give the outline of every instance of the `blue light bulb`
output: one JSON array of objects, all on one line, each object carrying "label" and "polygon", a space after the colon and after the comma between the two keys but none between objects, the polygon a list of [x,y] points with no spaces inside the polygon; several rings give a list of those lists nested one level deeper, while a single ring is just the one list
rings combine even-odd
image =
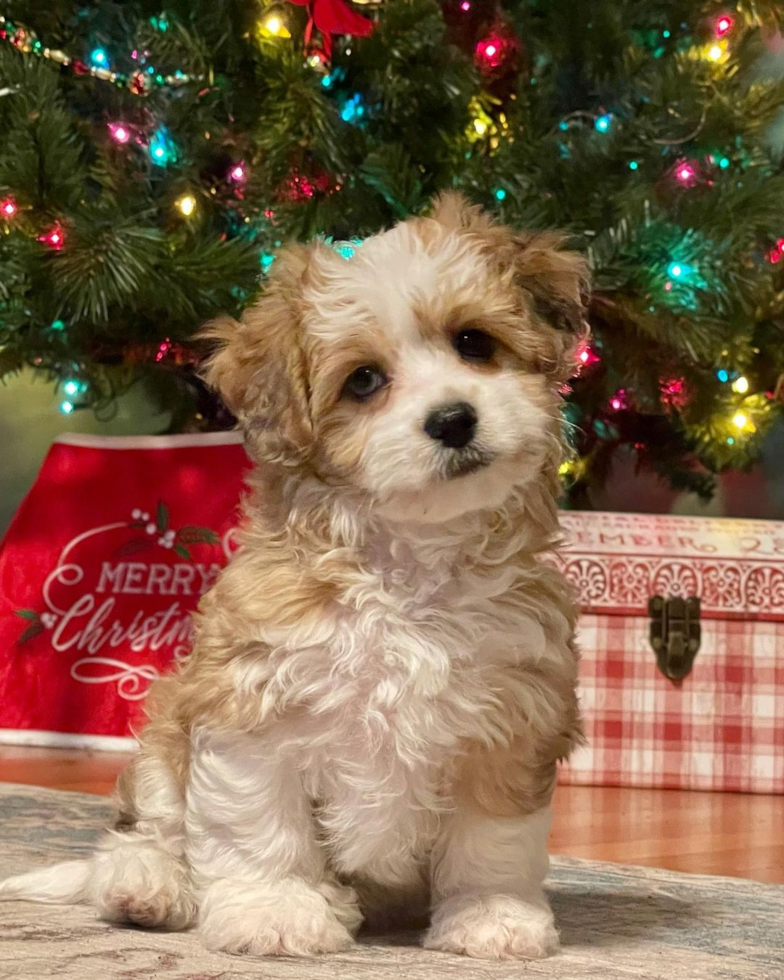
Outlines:
[{"label": "blue light bulb", "polygon": [[98,67],[108,67],[109,63],[108,53],[104,49],[99,47],[93,50],[90,55],[90,60],[92,64]]},{"label": "blue light bulb", "polygon": [[507,192],[504,188],[499,188],[494,191],[495,198],[500,202],[504,200],[507,196]]},{"label": "blue light bulb", "polygon": [[720,382],[725,383],[729,381],[729,375],[727,371],[723,369],[717,370],[717,377]]},{"label": "blue light bulb", "polygon": [[610,130],[612,118],[610,114],[605,114],[598,117],[595,121],[595,129],[603,134]]}]

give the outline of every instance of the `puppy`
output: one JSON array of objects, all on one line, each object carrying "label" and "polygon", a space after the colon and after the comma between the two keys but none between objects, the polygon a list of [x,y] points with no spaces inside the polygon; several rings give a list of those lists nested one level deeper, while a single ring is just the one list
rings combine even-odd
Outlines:
[{"label": "puppy", "polygon": [[557,949],[557,933],[542,887],[556,765],[581,738],[576,686],[575,607],[563,577],[538,557],[557,543],[557,470],[562,446],[558,388],[571,371],[587,270],[582,257],[560,250],[555,233],[515,235],[452,193],[439,198],[430,217],[412,219],[365,241],[349,261],[323,243],[291,247],[277,258],[265,296],[238,321],[220,319],[209,332],[219,346],[205,373],[241,422],[255,466],[244,508],[242,547],[199,607],[194,653],[173,674],[154,685],[139,753],[118,782],[119,820],[92,858],[8,880],[1,897],[91,904],[107,919],[178,930],[195,923],[208,948],[236,953],[309,955],[347,949],[363,918],[388,925],[419,910],[431,913],[425,947],[491,959],[542,957]]}]

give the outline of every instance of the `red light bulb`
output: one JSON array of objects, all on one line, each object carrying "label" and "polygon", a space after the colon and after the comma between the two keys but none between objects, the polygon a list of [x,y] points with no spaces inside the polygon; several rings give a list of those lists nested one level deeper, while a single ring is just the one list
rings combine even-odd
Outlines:
[{"label": "red light bulb", "polygon": [[728,14],[724,14],[717,19],[715,27],[715,32],[718,37],[722,37],[731,32],[734,25],[734,18]]},{"label": "red light bulb", "polygon": [[4,199],[0,205],[0,212],[5,218],[9,219],[15,216],[18,210],[18,207],[13,199],[9,198]]}]

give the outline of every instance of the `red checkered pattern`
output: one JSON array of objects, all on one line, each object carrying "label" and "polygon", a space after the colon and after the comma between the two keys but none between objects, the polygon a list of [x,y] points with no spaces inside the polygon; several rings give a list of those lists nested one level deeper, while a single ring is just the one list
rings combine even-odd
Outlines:
[{"label": "red checkered pattern", "polygon": [[561,770],[562,783],[784,794],[784,623],[704,622],[702,647],[690,676],[677,686],[660,674],[648,642],[648,623],[642,618],[586,615],[582,620],[581,698],[589,746],[579,750]]},{"label": "red checkered pattern", "polygon": [[[706,590],[713,581],[687,553],[678,560],[685,570],[694,569],[698,587],[687,591],[703,595],[702,643],[691,673],[676,685],[659,672],[649,641],[649,621],[635,594],[634,611],[613,609],[612,578],[606,575],[607,589],[598,588],[589,576],[582,582],[571,575],[586,613],[581,620],[581,698],[588,744],[560,769],[562,783],[784,794],[784,628],[781,592],[774,587],[755,602],[735,589],[723,605]],[[567,570],[603,562],[608,565],[619,562],[618,553],[602,555],[573,545],[559,564]],[[736,555],[721,579],[727,582],[753,581],[759,567]],[[570,528],[604,526],[603,534],[621,515],[569,515]],[[766,581],[774,583],[783,566],[778,555],[765,567]],[[631,589],[634,579],[627,569],[636,567],[640,560],[628,555],[622,581]],[[673,564],[673,556],[656,558],[642,577],[649,582],[662,560]],[[760,522],[755,522],[757,539],[749,535],[750,522],[737,522],[750,542],[761,538]],[[749,620],[739,619],[741,603],[747,602]],[[771,532],[781,536],[782,524],[770,524]],[[670,528],[681,519],[665,518]],[[618,551],[629,542],[619,538]],[[657,518],[641,518],[649,525]]]}]

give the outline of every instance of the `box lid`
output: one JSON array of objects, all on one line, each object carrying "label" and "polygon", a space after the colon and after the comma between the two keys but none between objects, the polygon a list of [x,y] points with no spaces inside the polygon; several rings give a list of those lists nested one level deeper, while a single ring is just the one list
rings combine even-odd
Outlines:
[{"label": "box lid", "polygon": [[566,543],[558,561],[568,580],[576,587],[583,612],[624,615],[647,615],[648,598],[653,595],[688,597],[695,594],[701,598],[703,618],[726,618],[784,622],[784,522],[733,519],[568,511],[559,515]]}]

